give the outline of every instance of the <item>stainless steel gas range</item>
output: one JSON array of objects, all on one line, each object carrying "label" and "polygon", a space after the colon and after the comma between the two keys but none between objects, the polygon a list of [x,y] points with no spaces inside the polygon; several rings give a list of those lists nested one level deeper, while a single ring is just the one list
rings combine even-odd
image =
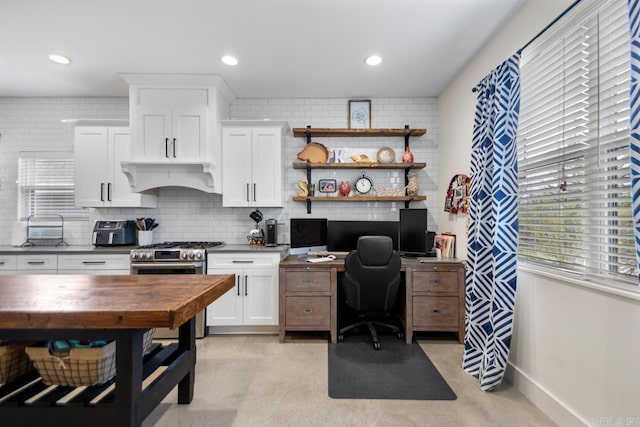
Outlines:
[{"label": "stainless steel gas range", "polygon": [[[131,275],[146,274],[207,274],[207,248],[223,245],[225,242],[165,242],[161,243],[139,247],[130,251],[130,271]],[[203,338],[206,334],[206,325],[205,312],[201,311],[196,317],[196,338]],[[160,329],[156,330],[155,338],[178,338],[178,330]]]}]

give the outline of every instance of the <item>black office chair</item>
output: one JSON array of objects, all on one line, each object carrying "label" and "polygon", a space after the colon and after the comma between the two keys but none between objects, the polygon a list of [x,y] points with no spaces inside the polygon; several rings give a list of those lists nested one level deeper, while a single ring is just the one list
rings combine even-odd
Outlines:
[{"label": "black office chair", "polygon": [[367,325],[373,340],[374,349],[379,350],[380,346],[374,325],[382,326],[390,329],[396,333],[399,338],[403,338],[403,332],[396,326],[388,323],[372,320],[373,316],[381,314],[388,316],[395,304],[401,281],[400,269],[401,265],[401,259],[397,251],[393,250],[392,238],[385,236],[361,236],[358,240],[356,250],[352,250],[345,259],[345,272],[342,279],[342,287],[345,293],[347,306],[358,312],[360,320],[339,330],[338,340],[342,341],[345,333],[360,326]]}]

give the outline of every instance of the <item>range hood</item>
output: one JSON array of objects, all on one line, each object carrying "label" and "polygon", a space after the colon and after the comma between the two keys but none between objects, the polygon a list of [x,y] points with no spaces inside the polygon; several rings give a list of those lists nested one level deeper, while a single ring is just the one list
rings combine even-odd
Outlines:
[{"label": "range hood", "polygon": [[129,106],[131,137],[131,156],[121,162],[122,172],[127,176],[132,192],[143,192],[162,187],[187,187],[210,193],[222,193],[221,159],[222,155],[221,128],[220,121],[228,116],[231,103],[235,100],[233,93],[221,76],[204,74],[120,74],[129,84]]},{"label": "range hood", "polygon": [[221,193],[220,182],[215,185],[215,168],[213,162],[185,162],[175,163],[147,161],[121,161],[122,172],[127,176],[131,188],[133,192],[143,192],[161,187],[187,187],[192,188],[209,193]]}]

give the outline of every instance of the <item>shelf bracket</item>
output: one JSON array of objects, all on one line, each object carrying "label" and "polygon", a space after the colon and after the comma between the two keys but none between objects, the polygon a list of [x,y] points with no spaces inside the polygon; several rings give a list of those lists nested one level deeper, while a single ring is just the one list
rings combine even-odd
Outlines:
[{"label": "shelf bracket", "polygon": [[[307,181],[307,185],[310,185],[312,181],[311,180],[311,168],[308,162],[307,161],[306,169]],[[306,202],[307,208],[307,214],[311,214],[311,202],[310,198],[307,198]],[[309,132],[309,130],[306,131]]]},{"label": "shelf bracket", "polygon": [[309,125],[307,125],[306,130],[306,142],[308,145],[311,141],[311,126]]},{"label": "shelf bracket", "polygon": [[405,151],[408,146],[409,148],[409,140],[412,135],[414,132],[414,130],[410,129],[409,125],[405,125],[404,128],[407,132],[404,137],[404,145]]}]

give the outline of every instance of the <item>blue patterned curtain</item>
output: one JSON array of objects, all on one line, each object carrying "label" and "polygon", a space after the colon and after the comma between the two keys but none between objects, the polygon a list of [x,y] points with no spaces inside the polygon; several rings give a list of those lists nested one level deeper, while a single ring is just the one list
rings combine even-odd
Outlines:
[{"label": "blue patterned curtain", "polygon": [[515,55],[500,65],[479,83],[473,137],[471,164],[471,188],[470,219],[468,243],[468,268],[466,280],[465,348],[462,369],[478,378],[482,389],[486,391],[494,389],[501,383],[507,363],[511,338],[516,287],[517,244],[518,240],[517,181],[517,152],[516,139],[519,113],[520,95],[519,55]]},{"label": "blue patterned curtain", "polygon": [[640,87],[639,83],[640,77],[640,5],[638,0],[628,0],[629,20],[631,45],[630,49],[631,57],[630,112],[630,163],[631,183],[632,205],[634,225],[634,233],[637,265],[640,272],[640,128]]}]

